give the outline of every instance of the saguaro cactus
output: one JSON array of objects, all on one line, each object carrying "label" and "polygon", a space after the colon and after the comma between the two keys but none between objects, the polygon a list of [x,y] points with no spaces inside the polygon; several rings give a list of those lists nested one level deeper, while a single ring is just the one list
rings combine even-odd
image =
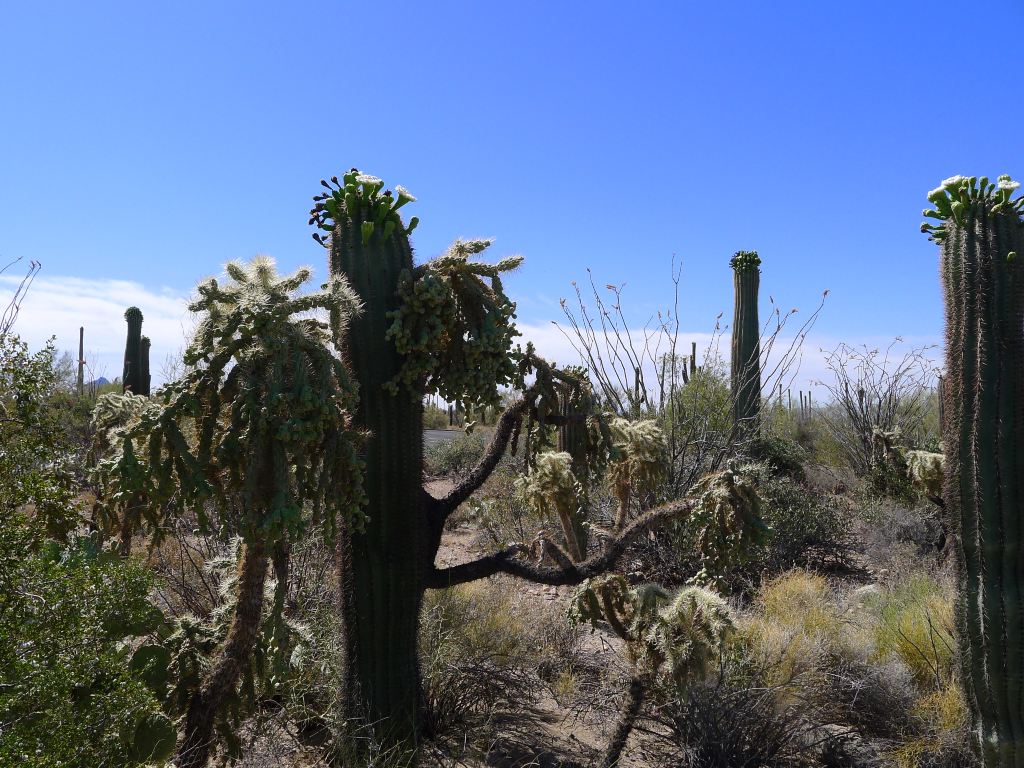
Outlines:
[{"label": "saguaro cactus", "polygon": [[749,434],[755,429],[760,410],[761,382],[760,357],[760,328],[758,318],[759,265],[761,260],[755,251],[738,251],[729,262],[734,270],[735,301],[731,351],[731,387],[733,402],[734,427],[737,433]]},{"label": "saguaro cactus", "polygon": [[403,358],[385,338],[393,320],[388,315],[400,309],[399,281],[413,270],[413,256],[408,237],[417,220],[403,227],[396,208],[414,198],[400,190],[396,201],[389,192],[380,195],[382,182],[374,177],[353,173],[323,201],[322,213],[330,218],[330,273],[345,276],[366,307],[362,315],[354,319],[343,345],[360,393],[354,425],[369,434],[364,453],[368,520],[364,533],[342,537],[343,614],[353,619],[344,626],[348,673],[344,691],[348,717],[394,731],[377,735],[386,741],[412,741],[417,725],[419,682],[416,642],[421,596],[418,557],[422,530],[410,513],[422,503],[422,395],[405,387],[394,393],[388,385],[401,375]]},{"label": "saguaro cactus", "polygon": [[[366,306],[343,335],[342,345],[360,393],[353,425],[367,436],[363,447],[366,524],[361,531],[347,527],[339,535],[340,610],[345,638],[343,695],[344,721],[357,727],[345,740],[355,765],[366,761],[358,752],[373,737],[395,765],[411,763],[423,727],[416,643],[422,593],[429,588],[442,589],[503,573],[540,584],[577,584],[612,569],[630,542],[662,522],[688,518],[698,506],[694,500],[681,500],[650,509],[610,536],[593,555],[577,546],[577,562],[567,556],[552,563],[531,561],[530,549],[519,542],[466,563],[440,568],[435,562],[446,521],[492,474],[506,450],[524,438],[524,452],[538,465],[540,447],[550,447],[551,429],[572,423],[563,410],[566,388],[583,393],[581,376],[537,358],[530,343],[524,350],[512,351],[514,306],[504,293],[500,274],[518,266],[522,259],[512,256],[492,265],[470,260],[491,245],[487,240],[458,241],[433,261],[414,266],[408,236],[417,219],[404,227],[398,209],[413,199],[403,188],[382,192],[382,180],[354,171],[321,183],[327,191],[316,197],[310,222],[320,230],[313,237],[329,249],[332,273],[345,276]],[[443,498],[433,498],[422,486],[422,400],[431,393],[473,409],[499,404],[499,388],[510,386],[522,392],[498,418],[490,444],[478,464]],[[567,442],[600,455],[579,456],[580,466],[596,467],[610,457],[611,440],[606,427],[585,447],[581,430]],[[571,477],[572,454],[546,459],[559,482]],[[574,512],[581,496],[573,485],[571,500],[559,497],[560,511]],[[572,410],[587,406],[579,397]]]},{"label": "saguaro cactus", "polygon": [[148,336],[142,336],[140,342],[139,365],[139,389],[136,393],[145,396],[149,396],[151,391],[150,357],[151,341]]},{"label": "saguaro cactus", "polygon": [[1024,198],[1009,199],[1020,184],[1003,175],[994,185],[985,178],[954,176],[927,195],[935,210],[925,210],[925,215],[939,221],[921,226],[939,246],[946,324],[943,439],[946,453],[943,499],[948,510],[960,569],[960,593],[957,619],[961,645],[962,681],[972,715],[977,748],[986,768],[1024,765],[1024,616],[1022,540],[1024,514],[1024,278],[1020,256],[1024,253]]},{"label": "saguaro cactus", "polygon": [[134,394],[142,394],[141,373],[141,332],[143,316],[140,310],[136,307],[131,307],[126,310],[124,316],[128,326],[122,377],[122,392],[130,391]]}]

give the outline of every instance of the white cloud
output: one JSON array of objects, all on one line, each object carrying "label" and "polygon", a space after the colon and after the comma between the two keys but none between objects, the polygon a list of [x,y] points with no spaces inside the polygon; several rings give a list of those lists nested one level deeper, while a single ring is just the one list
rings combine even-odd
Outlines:
[{"label": "white cloud", "polygon": [[[103,376],[110,379],[121,376],[126,330],[124,311],[131,306],[138,306],[144,314],[143,333],[152,340],[151,365],[154,384],[162,383],[164,362],[169,355],[178,355],[183,348],[193,323],[186,306],[188,297],[169,289],[155,290],[131,281],[40,275],[32,284],[23,302],[13,330],[33,348],[40,348],[51,336],[55,336],[57,348],[77,355],[79,326],[85,327],[85,357],[90,369],[87,378]],[[0,297],[12,294],[20,278],[0,275]]]},{"label": "white cloud", "polygon": [[[94,376],[118,377],[121,373],[126,329],[123,313],[128,306],[138,306],[144,314],[143,332],[152,340],[151,365],[155,384],[163,383],[165,359],[179,357],[194,323],[187,309],[187,295],[168,289],[153,289],[131,281],[107,279],[87,279],[65,276],[40,276],[33,283],[23,303],[14,330],[35,349],[42,346],[50,336],[56,336],[58,349],[77,352],[79,326],[84,326],[86,358]],[[887,347],[892,338],[860,337],[836,338],[812,332],[803,340],[798,370],[793,366],[784,384],[794,391],[814,389],[816,397],[824,397],[824,389],[812,385],[815,380],[831,381],[823,350],[833,350],[841,340],[856,346]],[[561,330],[553,324],[522,324],[518,326],[523,335],[519,342],[532,341],[542,356],[561,365],[582,364],[582,360]],[[679,330],[680,354],[689,354],[691,342],[697,342],[698,362],[702,362],[716,337],[707,331]],[[917,346],[942,343],[939,338],[906,338],[894,348],[898,354]],[[0,298],[11,295],[21,278],[0,275]],[[727,330],[718,337],[717,350],[726,365],[729,357],[729,339]],[[781,336],[777,342],[770,364],[792,343],[793,336]],[[637,347],[643,348],[643,331],[632,329],[630,335]],[[652,363],[646,362],[645,371],[648,380],[654,381]],[[936,360],[942,359],[940,346],[931,353]]]}]

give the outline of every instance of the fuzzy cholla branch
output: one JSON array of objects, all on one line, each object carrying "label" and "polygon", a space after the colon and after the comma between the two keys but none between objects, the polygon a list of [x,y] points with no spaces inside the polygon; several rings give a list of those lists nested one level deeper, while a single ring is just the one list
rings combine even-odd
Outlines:
[{"label": "fuzzy cholla branch", "polygon": [[[160,518],[171,503],[194,505],[202,528],[212,525],[207,513],[210,506],[223,516],[244,512],[229,525],[247,540],[254,536],[273,540],[300,525],[304,506],[311,508],[313,519],[332,529],[336,512],[355,517],[362,497],[358,437],[349,426],[357,395],[334,346],[349,316],[359,311],[359,302],[342,278],[334,278],[320,291],[296,296],[295,291],[311,277],[309,269],[301,269],[289,277],[278,276],[273,260],[259,256],[250,263],[230,262],[226,268],[228,282],[210,279],[200,284],[190,308],[201,318],[184,358],[189,372],[157,393],[158,408],[146,410],[124,434],[117,450],[105,460],[115,493],[144,495],[150,502],[144,516],[158,538]],[[330,323],[308,314],[318,310],[330,317]]]}]

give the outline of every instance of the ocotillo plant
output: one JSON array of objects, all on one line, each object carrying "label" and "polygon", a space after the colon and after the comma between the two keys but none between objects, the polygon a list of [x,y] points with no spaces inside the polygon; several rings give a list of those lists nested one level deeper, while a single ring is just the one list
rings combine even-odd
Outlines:
[{"label": "ocotillo plant", "polygon": [[141,332],[143,316],[140,310],[136,307],[131,307],[126,310],[124,316],[128,326],[122,376],[122,392],[130,391],[134,394],[142,394],[141,365]]},{"label": "ocotillo plant", "polygon": [[943,437],[946,456],[943,499],[949,513],[960,570],[960,592],[957,617],[961,648],[963,686],[972,714],[976,745],[986,768],[1007,768],[1024,764],[1024,597],[1022,593],[1022,546],[1024,542],[1024,274],[1020,256],[1024,256],[1024,198],[1010,199],[1020,184],[1003,175],[993,184],[986,178],[954,176],[927,195],[935,210],[925,210],[925,216],[939,221],[921,226],[939,246],[946,321]]},{"label": "ocotillo plant", "polygon": [[[576,584],[610,570],[633,539],[664,521],[689,517],[696,509],[693,500],[682,500],[649,510],[608,538],[600,551],[575,563],[565,556],[553,564],[531,562],[527,546],[515,544],[472,561],[444,568],[434,564],[446,519],[486,481],[511,443],[513,451],[521,436],[533,467],[540,447],[550,447],[551,428],[566,425],[558,391],[580,381],[573,372],[561,371],[536,356],[531,347],[512,352],[514,305],[503,292],[501,274],[520,265],[518,256],[491,265],[469,260],[487,248],[491,241],[457,241],[436,260],[414,266],[408,235],[417,219],[404,226],[398,209],[415,199],[403,188],[384,192],[382,180],[354,170],[321,183],[326,191],[316,197],[310,221],[318,229],[313,238],[329,249],[332,274],[344,275],[366,305],[363,314],[352,322],[341,343],[360,392],[354,426],[367,435],[363,448],[367,520],[363,532],[346,528],[339,537],[340,605],[344,635],[343,721],[364,726],[347,738],[346,748],[358,751],[370,732],[396,762],[411,761],[423,727],[417,647],[419,610],[425,589],[450,587],[504,573],[541,584]],[[523,392],[498,418],[490,445],[467,477],[443,498],[433,498],[423,489],[422,406],[424,395],[435,394],[468,407],[497,406],[500,387],[511,385]],[[551,474],[552,482],[565,480],[573,459],[565,453]],[[610,438],[591,442],[610,450]]]},{"label": "ocotillo plant", "polygon": [[[166,517],[186,507],[195,511],[200,530],[236,531],[243,541],[232,618],[223,643],[203,670],[200,683],[184,699],[176,762],[179,768],[205,767],[216,725],[250,661],[264,609],[264,588],[269,557],[278,545],[299,534],[307,525],[318,524],[333,536],[338,518],[353,523],[360,518],[362,468],[357,453],[358,434],[349,427],[356,393],[332,343],[358,305],[343,278],[335,276],[318,292],[294,296],[311,275],[305,268],[288,277],[279,277],[271,260],[261,256],[248,265],[232,262],[225,267],[230,279],[223,285],[213,278],[197,286],[199,296],[189,307],[202,317],[184,357],[189,373],[160,390],[158,403],[150,402],[133,425],[114,433],[120,445],[97,471],[108,480],[106,499],[112,505],[143,498],[148,502],[138,517],[157,541],[169,526]],[[331,324],[305,316],[313,310],[330,311]]]},{"label": "ocotillo plant", "polygon": [[751,434],[756,428],[760,409],[761,385],[760,352],[760,328],[758,318],[758,292],[761,261],[756,251],[739,251],[732,258],[730,263],[734,271],[735,300],[731,350],[731,389],[733,401],[734,430],[738,434]]}]

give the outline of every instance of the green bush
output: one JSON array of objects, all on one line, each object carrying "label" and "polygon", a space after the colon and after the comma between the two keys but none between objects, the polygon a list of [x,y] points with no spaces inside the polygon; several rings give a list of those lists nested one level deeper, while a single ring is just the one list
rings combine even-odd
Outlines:
[{"label": "green bush", "polygon": [[73,538],[65,548],[40,540],[23,520],[6,518],[0,528],[0,765],[43,766],[126,766],[166,760],[174,744],[174,732],[160,712],[154,695],[128,667],[130,648],[124,641],[153,631],[162,618],[146,600],[152,578],[142,565],[98,549],[94,538]]},{"label": "green bush", "polygon": [[[835,497],[816,491],[789,478],[777,475],[765,463],[748,465],[744,470],[752,476],[762,503],[761,518],[770,529],[767,541],[756,549],[745,562],[738,565],[725,578],[726,585],[735,590],[747,591],[765,579],[795,568],[812,568],[826,570],[843,570],[849,566],[853,550],[850,520]],[[684,525],[670,525],[635,544],[630,550],[646,578],[669,584],[680,583],[693,577],[699,570],[694,532]]]},{"label": "green bush", "polygon": [[443,440],[426,447],[424,458],[426,474],[433,477],[460,477],[465,475],[482,457],[486,444],[486,437],[478,431],[469,434],[456,432],[451,440]]}]

